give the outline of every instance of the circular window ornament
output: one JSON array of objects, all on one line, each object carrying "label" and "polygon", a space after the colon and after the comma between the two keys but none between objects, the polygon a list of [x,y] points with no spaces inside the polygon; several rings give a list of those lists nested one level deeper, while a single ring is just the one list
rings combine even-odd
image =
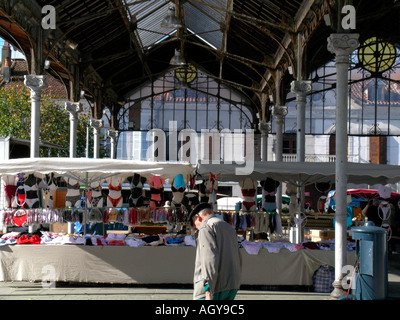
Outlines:
[{"label": "circular window ornament", "polygon": [[184,80],[187,82],[185,83],[190,83],[194,81],[196,79],[197,75],[197,70],[194,65],[190,64],[188,64],[187,67],[185,67],[179,68],[175,70],[175,76],[179,82],[180,81]]},{"label": "circular window ornament", "polygon": [[366,40],[358,50],[358,59],[361,64],[362,68],[374,74],[380,74],[386,71],[391,68],[394,63],[396,59],[396,48],[391,43],[387,42],[375,37],[373,37]]}]

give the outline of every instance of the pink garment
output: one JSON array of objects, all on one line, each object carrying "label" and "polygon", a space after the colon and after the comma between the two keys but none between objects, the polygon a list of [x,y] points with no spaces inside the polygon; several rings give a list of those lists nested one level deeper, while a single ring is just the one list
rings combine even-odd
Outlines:
[{"label": "pink garment", "polygon": [[246,240],[243,240],[241,244],[248,254],[257,255],[259,251],[262,247],[263,246],[261,242],[250,242]]}]

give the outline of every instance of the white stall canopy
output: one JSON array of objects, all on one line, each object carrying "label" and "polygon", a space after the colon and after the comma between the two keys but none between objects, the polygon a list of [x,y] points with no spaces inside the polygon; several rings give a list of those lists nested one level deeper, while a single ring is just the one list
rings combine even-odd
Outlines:
[{"label": "white stall canopy", "polygon": [[[249,176],[255,180],[263,181],[268,178],[283,182],[300,183],[305,185],[320,182],[324,182],[335,183],[335,162],[326,163],[296,162],[265,162],[255,161],[252,173],[245,175],[241,175],[237,173],[237,169],[245,167],[234,164],[222,164],[218,165],[212,164],[203,164],[199,163],[197,167],[197,173],[201,175],[204,179],[210,178],[210,172],[214,175],[218,175],[217,181],[240,181]],[[353,163],[347,163],[347,173],[348,183],[361,184],[380,184],[384,185],[399,182],[400,180],[400,166],[375,164]],[[246,167],[251,167],[248,163]]]},{"label": "white stall canopy", "polygon": [[170,179],[181,173],[185,178],[194,172],[195,167],[189,163],[175,162],[159,162],[139,161],[100,159],[74,158],[26,158],[24,159],[17,159],[0,161],[0,176],[12,176],[20,173],[29,174],[34,174],[39,177],[52,173],[72,178],[82,182],[89,181],[99,181],[111,176],[129,177],[136,173],[143,176],[152,175],[158,175],[165,179]]}]

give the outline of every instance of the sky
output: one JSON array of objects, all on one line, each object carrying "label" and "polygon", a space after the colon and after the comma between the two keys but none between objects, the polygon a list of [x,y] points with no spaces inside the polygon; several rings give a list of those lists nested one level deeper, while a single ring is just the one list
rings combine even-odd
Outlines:
[{"label": "sky", "polygon": [[[12,52],[11,57],[13,59],[25,59],[25,56],[21,53],[18,51],[13,50],[13,46],[11,45]],[[0,38],[0,50],[3,47],[4,43],[4,39]]]}]

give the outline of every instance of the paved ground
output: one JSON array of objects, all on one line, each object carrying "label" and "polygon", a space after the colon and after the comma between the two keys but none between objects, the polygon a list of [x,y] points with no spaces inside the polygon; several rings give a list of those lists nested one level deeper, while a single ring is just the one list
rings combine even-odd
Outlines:
[{"label": "paved ground", "polygon": [[[161,288],[125,287],[98,287],[62,285],[53,289],[44,289],[41,283],[17,282],[0,282],[0,300],[166,300],[192,300],[192,292],[191,288],[185,289]],[[292,291],[277,291],[255,290],[240,290],[236,299],[237,301],[242,300],[331,300],[329,293],[300,292]],[[390,258],[388,269],[389,273],[388,300],[400,300],[400,255],[396,255],[395,258]]]}]

